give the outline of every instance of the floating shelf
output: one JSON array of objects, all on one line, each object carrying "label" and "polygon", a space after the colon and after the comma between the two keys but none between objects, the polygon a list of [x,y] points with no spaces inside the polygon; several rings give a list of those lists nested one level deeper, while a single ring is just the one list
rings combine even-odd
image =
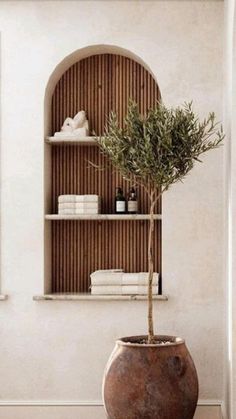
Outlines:
[{"label": "floating shelf", "polygon": [[[75,215],[63,214],[65,215],[59,214],[49,214],[45,215],[45,220],[96,220],[100,221],[119,220],[129,220],[134,221],[145,220],[149,220],[151,215],[147,214],[94,214],[87,214]],[[162,216],[158,214],[154,214],[154,220],[161,220]]]},{"label": "floating shelf", "polygon": [[96,137],[94,136],[89,136],[78,138],[73,138],[73,136],[70,136],[63,138],[51,136],[50,137],[46,137],[46,143],[50,144],[51,145],[69,145],[88,146],[96,146],[97,144]]},{"label": "floating shelf", "polygon": [[[145,295],[92,295],[88,293],[74,294],[68,294],[66,293],[62,294],[56,293],[58,294],[53,294],[37,295],[33,296],[33,300],[38,301],[71,301],[84,300],[89,301],[87,300],[94,301],[104,300],[109,301],[109,300],[116,301],[126,301],[143,300],[147,300],[147,296]],[[164,295],[154,295],[153,300],[167,301],[168,300],[168,296]]]}]

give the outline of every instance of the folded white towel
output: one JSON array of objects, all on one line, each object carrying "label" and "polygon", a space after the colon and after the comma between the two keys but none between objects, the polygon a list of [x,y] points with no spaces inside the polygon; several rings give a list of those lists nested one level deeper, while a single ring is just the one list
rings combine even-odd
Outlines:
[{"label": "folded white towel", "polygon": [[114,273],[110,272],[102,272],[96,274],[94,273],[90,275],[92,285],[122,285],[123,272],[115,272]]},{"label": "folded white towel", "polygon": [[[96,271],[90,275],[91,279],[91,284],[94,285],[148,285],[148,273],[144,272],[145,273],[126,273],[114,271],[115,272],[109,271],[104,271]],[[153,285],[158,285],[159,277],[159,273],[153,273]]]},{"label": "folded white towel", "polygon": [[58,206],[59,210],[64,209],[98,209],[100,206],[99,202],[72,202],[74,203],[69,202],[65,202],[61,203],[59,202]]},{"label": "folded white towel", "polygon": [[97,195],[92,194],[82,195],[76,195],[70,194],[72,195],[60,195],[58,198],[58,202],[61,203],[65,202],[69,203],[80,202],[98,202],[100,199],[101,198]]},{"label": "folded white towel", "polygon": [[58,214],[63,215],[77,215],[82,214],[86,215],[99,214],[99,209],[84,209],[80,208],[82,209],[59,209]]},{"label": "folded white towel", "polygon": [[[114,285],[115,286],[109,285],[99,286],[93,285],[91,288],[91,294],[96,295],[147,295],[148,291],[148,287],[147,286],[123,285],[124,286]],[[152,289],[154,295],[158,295],[158,286],[153,286]]]},{"label": "folded white towel", "polygon": [[[126,285],[148,285],[149,272],[140,272],[138,273],[123,273],[122,280],[122,284]],[[155,272],[153,274],[153,285],[157,285],[159,281],[159,274]]]},{"label": "folded white towel", "polygon": [[106,269],[104,270],[97,270],[92,273],[91,276],[97,275],[101,273],[114,273],[123,272],[123,269]]}]

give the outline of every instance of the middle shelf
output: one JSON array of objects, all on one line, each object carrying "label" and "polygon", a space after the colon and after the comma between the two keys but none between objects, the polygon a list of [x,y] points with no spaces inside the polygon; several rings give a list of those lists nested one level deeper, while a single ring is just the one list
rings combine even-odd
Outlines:
[{"label": "middle shelf", "polygon": [[[100,221],[115,220],[128,220],[132,221],[147,220],[151,219],[149,214],[82,214],[78,215],[64,214],[46,214],[45,217],[46,220],[96,220]],[[154,220],[161,220],[162,216],[159,214],[155,214],[154,216]]]}]

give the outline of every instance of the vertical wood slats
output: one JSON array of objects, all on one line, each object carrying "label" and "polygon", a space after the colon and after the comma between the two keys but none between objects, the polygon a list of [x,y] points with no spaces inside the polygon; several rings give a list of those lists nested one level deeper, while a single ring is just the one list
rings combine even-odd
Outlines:
[{"label": "vertical wood slats", "polygon": [[[133,99],[138,103],[140,112],[144,114],[160,97],[159,89],[151,74],[139,64],[128,58],[122,56],[110,54],[92,56],[78,62],[68,69],[56,86],[52,100],[52,133],[59,131],[64,119],[68,116],[72,117],[80,110],[86,110],[88,116],[91,132],[102,136],[107,117],[111,110],[115,111],[121,124],[126,114],[129,97]],[[88,292],[90,281],[90,273],[97,269],[122,268],[128,272],[148,271],[147,261],[148,221],[137,222],[133,221],[53,221],[52,226],[52,292]],[[104,164],[104,158],[96,147],[61,146],[53,146],[52,151],[52,213],[57,213],[57,197],[61,194],[99,194],[102,198],[102,213],[114,213],[114,206],[115,188],[120,185],[127,196],[130,185],[114,171],[97,171],[89,166],[88,161],[92,161],[97,164]],[[154,270],[161,272],[161,224],[158,220],[155,224],[154,255]],[[139,213],[147,213],[149,209],[148,198],[142,189],[138,190],[139,208]],[[161,213],[161,202],[159,202],[155,211]]]}]

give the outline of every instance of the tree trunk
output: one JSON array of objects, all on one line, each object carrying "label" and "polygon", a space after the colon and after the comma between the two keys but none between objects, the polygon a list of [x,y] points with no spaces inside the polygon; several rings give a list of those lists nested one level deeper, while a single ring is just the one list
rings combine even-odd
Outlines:
[{"label": "tree trunk", "polygon": [[149,230],[148,251],[148,266],[149,270],[148,281],[148,343],[152,343],[154,340],[154,336],[153,315],[153,296],[152,292],[153,278],[153,244],[154,222],[154,208],[155,204],[154,197],[154,192],[152,189],[150,196],[150,213]]}]

